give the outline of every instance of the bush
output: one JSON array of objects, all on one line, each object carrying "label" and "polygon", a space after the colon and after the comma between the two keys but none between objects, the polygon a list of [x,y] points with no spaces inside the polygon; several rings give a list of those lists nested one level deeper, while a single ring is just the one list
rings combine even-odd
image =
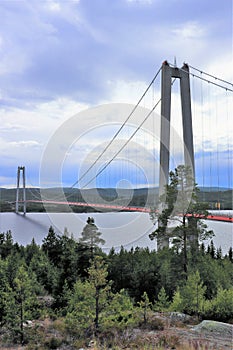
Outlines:
[{"label": "bush", "polygon": [[180,344],[180,340],[178,336],[174,335],[170,335],[165,333],[165,334],[160,335],[159,338],[158,345],[164,348],[167,348],[176,349],[176,347]]},{"label": "bush", "polygon": [[227,321],[232,319],[233,317],[233,289],[225,289],[219,288],[217,292],[217,293],[216,297],[211,300],[209,300],[205,301],[202,313],[202,317],[219,321]]},{"label": "bush", "polygon": [[164,330],[165,325],[164,324],[163,320],[151,314],[149,314],[148,317],[148,319],[146,323],[145,322],[141,322],[139,325],[140,328],[150,330]]},{"label": "bush", "polygon": [[49,349],[56,349],[61,346],[62,342],[62,340],[58,338],[52,337],[52,338],[45,342],[45,346]]}]

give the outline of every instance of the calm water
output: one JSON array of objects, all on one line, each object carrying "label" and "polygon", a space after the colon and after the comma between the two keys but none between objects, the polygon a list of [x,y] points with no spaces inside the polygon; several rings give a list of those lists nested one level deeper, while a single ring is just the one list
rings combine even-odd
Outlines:
[{"label": "calm water", "polygon": [[[47,235],[49,227],[52,225],[57,233],[64,233],[65,227],[71,235],[72,233],[75,238],[79,238],[89,216],[93,216],[97,226],[102,233],[102,236],[106,242],[103,248],[108,249],[112,247],[119,248],[122,244],[126,248],[137,247],[148,247],[152,249],[156,248],[156,243],[147,237],[155,228],[150,220],[149,215],[145,213],[132,213],[117,212],[113,213],[84,213],[80,214],[70,213],[29,213],[25,216],[13,213],[0,213],[0,232],[5,232],[11,229],[14,240],[21,244],[25,245],[31,242],[33,236],[37,243],[41,244],[43,238]],[[220,222],[206,221],[210,229],[214,230],[215,234],[213,240],[216,247],[221,247],[224,254],[229,251],[229,247],[233,245],[233,224]]]}]

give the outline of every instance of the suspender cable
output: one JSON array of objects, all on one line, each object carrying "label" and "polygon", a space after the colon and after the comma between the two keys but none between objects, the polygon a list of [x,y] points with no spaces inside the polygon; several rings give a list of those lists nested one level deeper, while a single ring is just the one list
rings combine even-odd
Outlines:
[{"label": "suspender cable", "polygon": [[[84,178],[96,164],[104,154],[113,142],[117,137],[121,131],[125,126],[135,111],[138,107],[141,102],[157,78],[162,68],[163,67],[160,67],[153,78],[148,86],[140,98],[135,106],[127,117],[124,122],[118,130],[114,135],[113,137],[103,150],[95,160],[82,175],[79,179],[72,184],[71,189],[79,183],[80,183],[80,181],[84,179]],[[72,193],[65,197],[67,198],[67,199],[72,196]],[[54,199],[58,199],[60,198],[59,196]],[[103,169],[104,170],[106,167],[103,168]]]},{"label": "suspender cable", "polygon": [[[217,187],[218,191],[217,200],[217,207],[220,211],[221,207],[220,202],[220,185],[219,168],[219,135],[217,132],[217,140],[216,138],[217,144]],[[217,93],[215,93],[215,124],[217,128],[217,130],[219,130],[219,126],[217,122],[218,120],[218,108],[217,97]]]},{"label": "suspender cable", "polygon": [[106,146],[100,154],[87,170],[84,173],[71,187],[72,188],[78,184],[87,174],[94,166],[99,160],[107,150],[119,134],[131,117],[143,99],[154,82],[158,76],[161,70],[161,66],[146,89],[134,108],[132,110],[124,122],[107,145]]},{"label": "suspender cable", "polygon": [[[210,176],[209,182],[209,186],[211,190],[212,188],[212,157],[212,153],[213,153],[211,149],[211,141],[210,141],[209,158],[209,178]],[[208,84],[208,107],[209,111],[211,107],[210,94],[211,96],[210,92],[211,84]],[[211,122],[208,123],[209,127],[209,134],[212,135],[212,131],[213,123]],[[213,207],[213,203],[212,201],[212,205],[211,209],[215,209]]]},{"label": "suspender cable", "polygon": [[[232,165],[230,159],[230,143],[229,134],[227,134],[227,159],[228,177],[228,189],[230,189],[232,187],[231,176]],[[230,130],[229,123],[229,104],[228,100],[229,96],[228,97],[228,92],[226,89],[226,108],[227,120],[227,124],[228,130]]]},{"label": "suspender cable", "polygon": [[150,116],[156,108],[161,101],[161,98],[160,98],[148,114],[147,114],[145,118],[136,129],[132,134],[130,137],[124,144],[117,152],[105,165],[97,174],[93,177],[83,186],[82,185],[82,189],[86,187],[95,179],[109,166],[112,162],[120,153],[127,145],[132,139],[134,136],[146,121]]},{"label": "suspender cable", "polygon": [[221,88],[226,89],[231,92],[233,92],[233,89],[228,88],[222,85],[218,84],[214,82],[204,78],[193,73],[189,73],[186,71],[181,69],[181,70],[187,72],[185,73],[190,74],[196,77],[197,78],[202,80],[208,83],[210,83],[216,86]]},{"label": "suspender cable", "polygon": [[205,171],[204,167],[205,163],[204,159],[205,155],[204,135],[204,112],[203,107],[204,109],[203,96],[203,80],[201,80],[201,125],[202,131],[201,129],[202,147],[202,189],[203,187],[202,194],[202,200],[204,203],[205,199],[205,188],[204,190],[205,184]]}]

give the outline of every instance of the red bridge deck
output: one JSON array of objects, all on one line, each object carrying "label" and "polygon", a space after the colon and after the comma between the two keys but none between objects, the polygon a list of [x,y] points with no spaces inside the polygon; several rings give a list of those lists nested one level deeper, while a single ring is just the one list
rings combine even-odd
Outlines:
[{"label": "red bridge deck", "polygon": [[[38,200],[28,200],[25,202],[30,203],[40,203],[51,204],[60,205],[58,204],[77,206],[90,207],[99,208],[103,208],[115,210],[119,210],[132,211],[149,213],[151,212],[151,208],[140,207],[126,206],[117,205],[105,204],[94,203],[74,202],[65,202],[67,201],[61,202],[50,200],[46,200],[42,201]],[[203,216],[204,219],[217,221],[233,223],[233,218],[229,216],[225,215],[226,216],[222,215],[211,214],[204,218]]]}]

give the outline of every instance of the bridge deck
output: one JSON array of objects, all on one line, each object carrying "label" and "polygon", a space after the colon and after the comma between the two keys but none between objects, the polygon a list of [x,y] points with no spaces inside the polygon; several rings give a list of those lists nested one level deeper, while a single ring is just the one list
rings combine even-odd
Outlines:
[{"label": "bridge deck", "polygon": [[[78,206],[108,209],[117,210],[121,210],[128,211],[149,213],[152,212],[151,208],[142,207],[124,206],[118,205],[104,204],[94,203],[74,202],[67,202],[65,201],[61,202],[50,200],[46,200],[42,201],[38,200],[27,200],[26,203],[40,203],[59,205],[59,204],[64,205]],[[233,223],[233,218],[231,217],[232,216],[211,214],[206,217],[200,216],[200,218],[216,221]],[[24,202],[22,201],[18,201],[22,203]]]}]

